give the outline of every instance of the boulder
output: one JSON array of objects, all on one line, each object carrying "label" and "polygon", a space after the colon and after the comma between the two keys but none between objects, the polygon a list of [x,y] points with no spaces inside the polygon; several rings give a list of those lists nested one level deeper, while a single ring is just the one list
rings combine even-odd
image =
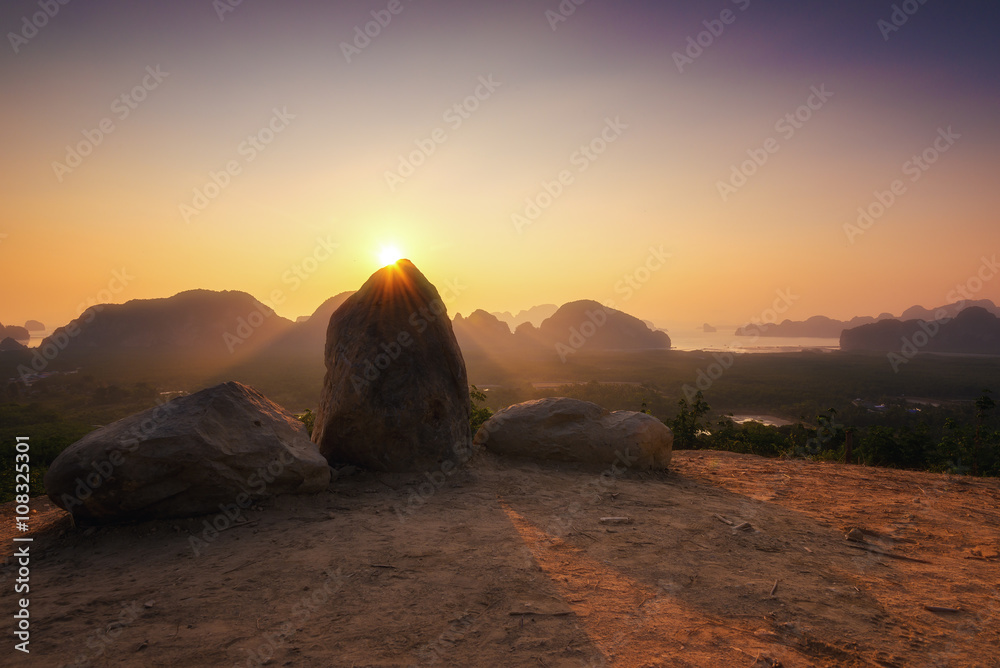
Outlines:
[{"label": "boulder", "polygon": [[376,272],[334,312],[329,321],[325,349],[326,374],[312,439],[331,463],[348,463],[379,471],[419,472],[449,461],[451,466],[467,460],[471,446],[469,390],[465,364],[443,302],[436,289],[409,260],[401,260]]},{"label": "boulder", "polygon": [[594,403],[568,398],[554,397],[520,403],[499,411],[483,424],[476,434],[475,443],[494,453],[507,456],[600,465],[610,465],[617,462],[633,468],[667,468],[671,460],[673,437],[671,430],[659,420],[647,414],[630,411],[611,412]]},{"label": "boulder", "polygon": [[177,399],[95,430],[63,451],[50,466],[43,482],[52,501],[84,523],[106,523],[189,516],[246,508],[252,500],[283,493],[312,493],[324,490],[330,479],[329,466],[309,439],[303,424],[257,391],[240,383],[229,382]]}]

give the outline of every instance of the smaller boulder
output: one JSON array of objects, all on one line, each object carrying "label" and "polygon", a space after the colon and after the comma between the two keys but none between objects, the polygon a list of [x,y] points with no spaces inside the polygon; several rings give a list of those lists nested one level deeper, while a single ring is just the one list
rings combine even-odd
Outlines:
[{"label": "smaller boulder", "polygon": [[671,430],[659,420],[647,414],[630,411],[611,412],[594,403],[569,398],[557,397],[525,402],[511,406],[496,413],[480,427],[474,440],[477,444],[496,454],[507,456],[600,465],[620,463],[632,468],[666,469],[671,461],[673,438]]},{"label": "smaller boulder", "polygon": [[123,419],[88,434],[62,452],[51,465],[43,481],[50,499],[83,523],[108,523],[194,516],[246,508],[254,500],[282,493],[314,493],[325,489],[331,475],[326,461],[309,439],[302,422],[249,386],[229,381]]}]

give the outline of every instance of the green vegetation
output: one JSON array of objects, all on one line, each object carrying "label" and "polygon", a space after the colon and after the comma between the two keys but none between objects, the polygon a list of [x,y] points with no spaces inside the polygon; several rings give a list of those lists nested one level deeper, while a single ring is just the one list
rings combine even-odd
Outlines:
[{"label": "green vegetation", "polygon": [[17,437],[28,437],[29,451],[31,497],[44,494],[43,478],[50,464],[63,449],[82,437],[92,429],[87,425],[63,419],[53,411],[36,404],[25,405],[8,404],[0,406],[0,442],[3,446],[0,462],[0,503],[13,500],[16,487],[15,466],[15,445]]},{"label": "green vegetation", "polygon": [[303,413],[297,414],[296,413],[295,418],[302,422],[305,426],[308,434],[311,438],[315,424],[315,415],[311,409],[306,409]]},{"label": "green vegetation", "polygon": [[485,393],[479,390],[475,385],[471,385],[470,390],[471,408],[470,421],[471,431],[474,436],[483,423],[489,419],[493,413],[486,405],[487,398]]},{"label": "green vegetation", "polygon": [[[728,368],[711,380],[706,375],[718,360],[715,353],[670,351],[595,353],[577,351],[563,365],[555,355],[519,360],[472,357],[466,359],[471,387],[473,433],[496,410],[518,402],[550,396],[567,396],[591,401],[612,410],[643,410],[665,422],[675,433],[675,448],[711,448],[767,456],[799,456],[864,464],[992,476],[1000,476],[1000,412],[988,390],[1000,376],[1000,357],[919,355],[895,373],[884,355],[809,352],[734,355]],[[217,370],[200,372],[197,365],[182,367],[162,361],[124,357],[78,369],[59,357],[47,370],[59,373],[27,386],[17,380],[16,365],[25,362],[21,354],[0,354],[0,378],[11,378],[0,389],[0,501],[10,501],[14,489],[13,444],[17,435],[31,438],[32,495],[42,494],[41,480],[49,464],[60,451],[92,429],[149,408],[169,397],[233,379],[251,385],[279,404],[294,410],[310,432],[323,377],[323,362],[306,356],[271,358],[232,366],[223,376]],[[794,423],[774,428],[755,422],[736,423],[729,417],[735,412],[772,415]]]}]

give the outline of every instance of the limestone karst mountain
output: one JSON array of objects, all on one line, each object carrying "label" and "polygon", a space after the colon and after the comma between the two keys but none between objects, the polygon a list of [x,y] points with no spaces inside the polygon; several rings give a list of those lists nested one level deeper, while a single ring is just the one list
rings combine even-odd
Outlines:
[{"label": "limestone karst mountain", "polygon": [[890,313],[884,312],[876,317],[858,316],[846,321],[833,319],[822,315],[814,316],[802,321],[785,320],[779,323],[745,326],[738,328],[735,333],[738,337],[758,335],[772,337],[797,337],[838,338],[846,330],[889,320],[923,320],[930,321],[939,318],[943,313],[950,317],[954,317],[963,310],[977,306],[1000,317],[1000,309],[990,300],[983,300],[965,300],[930,309],[919,306],[908,307],[898,318]]},{"label": "limestone karst mountain", "polygon": [[59,328],[43,341],[42,348],[51,343],[70,356],[138,352],[177,358],[191,361],[214,356],[223,359],[237,357],[261,348],[291,328],[292,323],[247,293],[235,291],[190,290],[167,298],[131,300],[123,304],[105,304],[92,306],[67,325]]},{"label": "limestone karst mountain", "polygon": [[934,352],[980,354],[1000,354],[1000,318],[984,308],[973,307],[962,310],[953,318],[941,321],[916,319],[902,321],[894,319],[845,330],[840,337],[841,349],[847,351],[861,351],[900,352],[908,354],[920,352]]}]

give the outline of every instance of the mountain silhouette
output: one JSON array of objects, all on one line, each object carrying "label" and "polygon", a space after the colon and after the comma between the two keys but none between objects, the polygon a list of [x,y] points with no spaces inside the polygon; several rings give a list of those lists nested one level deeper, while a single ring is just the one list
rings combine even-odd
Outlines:
[{"label": "mountain silhouette", "polygon": [[493,312],[491,315],[504,322],[508,325],[511,330],[515,330],[522,324],[527,322],[536,327],[540,325],[542,321],[552,316],[559,308],[554,304],[541,304],[521,311],[514,315],[509,312]]},{"label": "mountain silhouette", "polygon": [[840,337],[841,349],[847,351],[910,352],[936,352],[978,354],[1000,354],[1000,318],[983,307],[975,306],[961,310],[953,319],[941,321],[916,319],[902,321],[894,319],[845,330]]},{"label": "mountain silhouette", "polygon": [[325,300],[309,317],[296,322],[285,332],[275,339],[261,354],[272,352],[294,353],[299,352],[317,355],[320,360],[325,346],[327,329],[331,315],[355,292],[347,291],[338,294]]},{"label": "mountain silhouette", "polygon": [[41,349],[52,343],[69,356],[123,352],[136,352],[192,358],[240,356],[260,349],[291,328],[293,324],[247,293],[236,291],[191,290],[166,298],[132,300],[123,304],[103,304],[89,308],[65,327],[60,327],[42,342]]},{"label": "mountain silhouette", "polygon": [[453,323],[456,336],[465,354],[503,354],[523,356],[534,356],[545,353],[585,350],[592,351],[669,349],[671,344],[667,334],[650,328],[644,321],[591,300],[581,300],[562,305],[537,328],[529,322],[522,322],[512,334],[507,324],[494,314],[479,310],[474,312],[467,318],[457,315]]},{"label": "mountain silhouette", "polygon": [[737,336],[751,336],[756,334],[769,337],[796,337],[839,338],[845,330],[892,320],[904,321],[913,320],[933,321],[942,316],[953,317],[965,309],[979,307],[1000,317],[1000,309],[990,300],[959,301],[932,310],[919,306],[910,307],[898,318],[889,313],[883,313],[876,317],[860,316],[847,321],[835,320],[822,315],[814,316],[804,321],[785,320],[780,323],[763,325],[749,325],[738,328],[735,332]]}]

